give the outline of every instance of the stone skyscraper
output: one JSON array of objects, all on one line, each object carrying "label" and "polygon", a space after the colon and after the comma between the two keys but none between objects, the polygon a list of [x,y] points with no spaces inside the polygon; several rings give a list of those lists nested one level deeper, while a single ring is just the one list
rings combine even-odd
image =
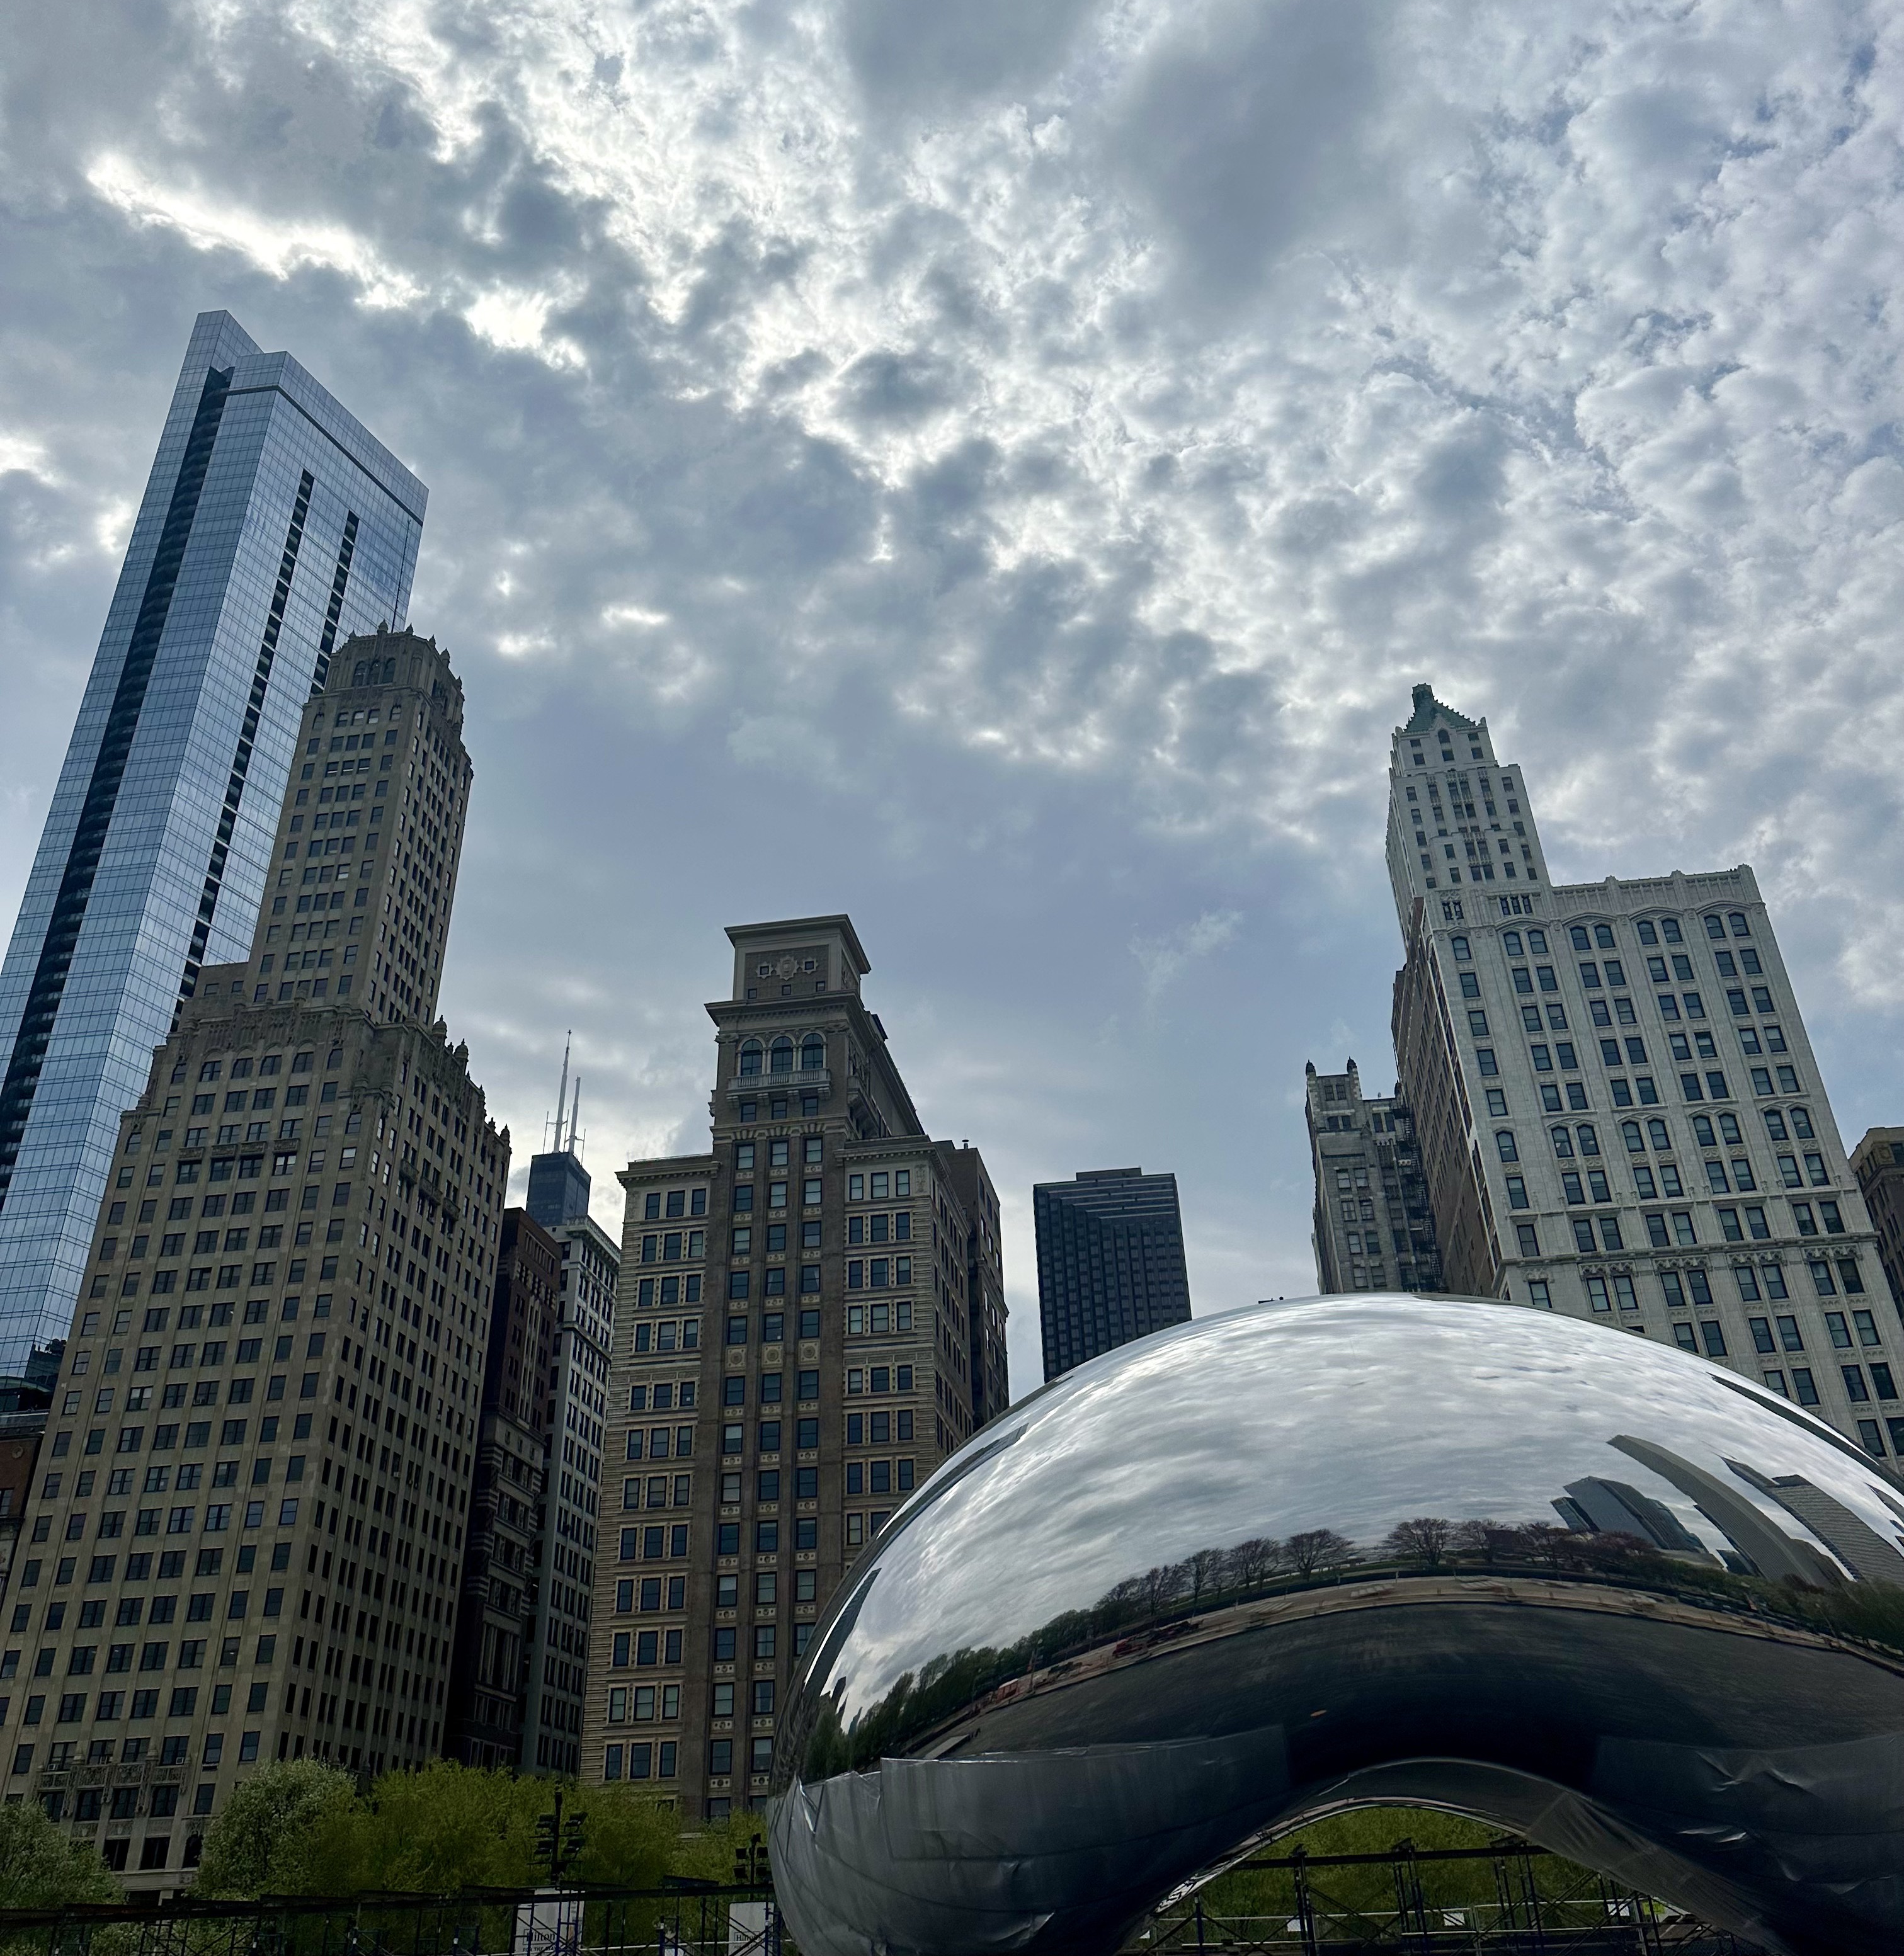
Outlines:
[{"label": "stone skyscraper", "polygon": [[208,966],[242,957],[251,936],[305,699],[324,686],[337,639],[406,615],[426,500],[425,487],[286,353],[264,354],[227,314],[214,311],[196,322],[0,976],[0,1372],[21,1371],[33,1345],[64,1333],[77,1295],[124,1109],[144,1092],[151,1056]]},{"label": "stone skyscraper", "polygon": [[509,1148],[440,1022],[431,1023],[469,785],[459,686],[434,643],[390,630],[339,645],[330,688],[305,705],[250,960],[208,967],[119,1125],[58,1380],[0,1642],[0,1797],[36,1799],[147,1891],[179,1885],[236,1778],[254,1761],[315,1755],[362,1772],[424,1762],[441,1750]]},{"label": "stone skyscraper", "polygon": [[1072,1181],[1037,1185],[1033,1190],[1044,1376],[1047,1382],[1087,1360],[1155,1331],[1188,1320],[1191,1314],[1183,1238],[1175,1177],[1135,1168],[1081,1172]]},{"label": "stone skyscraper", "polygon": [[[708,1006],[717,1028],[712,1147],[706,1154],[630,1163],[606,1449],[611,1480],[595,1572],[584,1769],[590,1779],[643,1781],[675,1795],[690,1817],[719,1818],[766,1795],[781,1701],[840,1579],[913,1491],[1005,1400],[1002,1284],[972,1294],[974,1220],[963,1205],[990,1186],[976,1152],[929,1139],[860,987],[869,967],[849,919],[835,915],[734,928],[732,995]],[[995,1250],[981,1246],[977,1259],[999,1276]]]},{"label": "stone skyscraper", "polygon": [[1407,959],[1394,984],[1393,1027],[1400,1077],[1416,1123],[1448,1289],[1564,1312],[1675,1342],[1726,1364],[1827,1418],[1880,1459],[1897,1448],[1897,1330],[1864,1200],[1850,1168],[1767,913],[1750,868],[1555,887],[1549,881],[1524,776],[1495,757],[1486,727],[1437,702],[1425,685],[1392,743],[1388,856]]},{"label": "stone skyscraper", "polygon": [[1341,1074],[1320,1074],[1312,1064],[1307,1069],[1306,1107],[1315,1183],[1312,1239],[1319,1291],[1325,1295],[1391,1289],[1429,1293],[1442,1289],[1432,1213],[1412,1116],[1400,1097],[1365,1099],[1353,1058]]}]

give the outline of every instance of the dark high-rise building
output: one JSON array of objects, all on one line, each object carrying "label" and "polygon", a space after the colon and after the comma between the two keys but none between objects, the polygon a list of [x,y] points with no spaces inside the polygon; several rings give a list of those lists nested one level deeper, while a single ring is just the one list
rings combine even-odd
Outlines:
[{"label": "dark high-rise building", "polygon": [[0,1798],[33,1800],[146,1894],[182,1885],[228,1794],[256,1762],[314,1755],[359,1773],[421,1764],[440,1753],[457,1623],[509,1147],[433,1009],[471,772],[461,736],[461,692],[440,650],[408,632],[378,632],[338,646],[329,689],[307,703],[249,961],[207,967],[119,1125],[58,1380],[10,1595],[9,1633],[48,1685],[0,1691]]},{"label": "dark high-rise building", "polygon": [[445,1718],[445,1753],[472,1766],[515,1768],[521,1761],[536,1600],[541,1585],[539,1516],[545,1496],[546,1421],[556,1331],[560,1256],[553,1240],[520,1209],[504,1212],[487,1341],[487,1357],[463,1576],[462,1603]]},{"label": "dark high-rise building", "polygon": [[165,1040],[207,966],[243,957],[272,868],[272,845],[307,698],[324,686],[337,639],[406,614],[426,500],[425,487],[286,353],[263,353],[226,313],[210,312],[196,322],[0,976],[0,1373],[20,1373],[33,1345],[62,1334],[71,1317],[125,1110],[144,1092],[153,1048]]},{"label": "dark high-rise building", "polygon": [[999,1274],[994,1216],[980,1244],[981,1295],[972,1294],[970,1195],[990,1187],[975,1150],[948,1148],[927,1137],[860,985],[869,967],[849,918],[837,914],[732,929],[733,989],[707,1008],[718,1030],[712,1147],[704,1155],[630,1163],[605,1452],[611,1466],[595,1574],[584,1775],[648,1781],[695,1818],[719,1819],[765,1798],[782,1698],[838,1582],[919,1484],[1006,1398],[1002,1355],[975,1367],[972,1314]]},{"label": "dark high-rise building", "polygon": [[1087,1360],[1160,1329],[1189,1320],[1192,1311],[1175,1175],[1133,1168],[1081,1172],[1073,1181],[1038,1185],[1033,1188],[1044,1375],[1047,1382]]},{"label": "dark high-rise building", "polygon": [[579,1768],[586,1668],[591,1648],[590,1617],[603,1474],[602,1447],[608,1396],[620,1251],[614,1240],[588,1214],[592,1181],[580,1159],[579,1075],[568,1102],[569,1055],[566,1047],[552,1149],[532,1157],[528,1184],[528,1211],[547,1232],[559,1256],[557,1312],[544,1423],[545,1487],[536,1559],[543,1576],[535,1592],[520,1763],[525,1771],[573,1775]]},{"label": "dark high-rise building", "polygon": [[1306,1108],[1315,1178],[1312,1245],[1321,1294],[1390,1289],[1429,1293],[1442,1289],[1431,1207],[1412,1116],[1400,1096],[1365,1099],[1353,1058],[1340,1075],[1321,1074],[1312,1064],[1306,1068]]},{"label": "dark high-rise building", "polygon": [[558,1093],[553,1148],[531,1157],[526,1200],[527,1212],[547,1229],[588,1215],[592,1180],[579,1159],[578,1128],[581,1081],[579,1074],[575,1080],[573,1108],[568,1103],[570,1053],[566,1046]]}]

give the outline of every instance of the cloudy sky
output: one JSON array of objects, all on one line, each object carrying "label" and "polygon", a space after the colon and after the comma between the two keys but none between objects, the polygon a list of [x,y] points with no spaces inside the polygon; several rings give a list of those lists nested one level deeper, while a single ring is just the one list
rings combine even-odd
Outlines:
[{"label": "cloudy sky", "polygon": [[312,368],[431,486],[413,621],[449,644],[467,686],[478,781],[444,1004],[524,1161],[552,1102],[564,1028],[575,1027],[598,1219],[617,1229],[621,1160],[703,1145],[712,1046],[702,1004],[728,982],[727,923],[847,909],[874,964],[867,987],[931,1131],[982,1146],[1005,1198],[1018,1389],[1037,1378],[1029,1185],[1086,1166],[1137,1163],[1179,1176],[1198,1311],[1313,1288],[1299,1081],[1306,1058],[1387,1079],[1388,981],[1400,949],[1380,852],[1388,737],[1418,678],[1476,715],[1528,775],[1555,873],[1565,879],[1754,863],[1772,904],[1847,1135],[1904,1116],[1899,817],[1904,14],[1852,4],[1364,5],[1350,0],[837,0],[837,3],[458,0],[69,0],[13,14],[0,81],[0,919],[16,906],[193,314],[217,305]]}]

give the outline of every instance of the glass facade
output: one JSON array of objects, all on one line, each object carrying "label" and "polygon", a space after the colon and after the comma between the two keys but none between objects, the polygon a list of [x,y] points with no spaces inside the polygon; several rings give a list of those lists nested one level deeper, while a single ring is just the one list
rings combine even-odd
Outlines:
[{"label": "glass facade", "polygon": [[106,1185],[121,1112],[143,1092],[152,1059],[204,965],[242,959],[248,951],[305,701],[324,685],[332,647],[352,633],[406,617],[428,491],[287,353],[263,353],[228,314],[202,314],[195,325],[0,979],[0,1373],[21,1371],[33,1346],[65,1333]]}]

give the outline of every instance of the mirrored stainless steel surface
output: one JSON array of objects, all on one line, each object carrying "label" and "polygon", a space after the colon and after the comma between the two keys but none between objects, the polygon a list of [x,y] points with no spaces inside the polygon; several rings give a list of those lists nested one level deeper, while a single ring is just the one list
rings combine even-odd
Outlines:
[{"label": "mirrored stainless steel surface", "polygon": [[1904,1488],[1836,1432],[1741,1377],[1638,1336],[1497,1303],[1383,1295],[1265,1305],[1156,1335],[1077,1369],[988,1427],[919,1491],[841,1588],[782,1721],[772,1843],[777,1890],[807,1956],[971,1956],[985,1951],[1109,1951],[1164,1898],[1254,1845],[1333,1809],[1378,1802],[1454,1808],[1517,1831],[1780,1951],[1880,1951],[1904,1947]]}]

